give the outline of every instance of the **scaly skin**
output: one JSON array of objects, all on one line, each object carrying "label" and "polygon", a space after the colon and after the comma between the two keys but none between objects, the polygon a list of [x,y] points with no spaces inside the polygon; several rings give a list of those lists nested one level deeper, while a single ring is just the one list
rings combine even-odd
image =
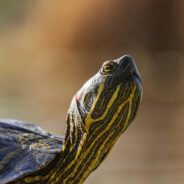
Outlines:
[{"label": "scaly skin", "polygon": [[86,83],[74,97],[68,112],[64,146],[62,151],[47,165],[34,172],[29,174],[9,183],[20,184],[46,184],[82,184],[90,173],[96,169],[99,166],[109,153],[115,143],[120,136],[127,128],[134,118],[136,114],[141,98],[142,92],[140,77],[133,60],[130,56],[125,56],[115,60],[105,62],[100,71]]}]

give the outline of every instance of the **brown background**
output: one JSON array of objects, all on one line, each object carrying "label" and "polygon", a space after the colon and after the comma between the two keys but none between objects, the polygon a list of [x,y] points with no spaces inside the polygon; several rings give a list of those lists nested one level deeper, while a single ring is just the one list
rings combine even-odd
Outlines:
[{"label": "brown background", "polygon": [[87,79],[97,72],[101,65],[105,60],[117,58],[125,54],[133,55],[142,77],[144,93],[142,103],[135,121],[117,143],[112,152],[100,168],[87,179],[86,184],[133,184],[174,184],[184,184],[184,78],[184,57],[183,53],[184,45],[184,2],[180,0],[139,0],[135,1],[123,0],[89,0],[85,1],[69,0],[42,0],[38,1],[12,0],[0,0],[0,118],[12,118],[27,121],[39,125],[53,133],[63,135],[65,127],[65,119],[70,102],[75,93]]}]

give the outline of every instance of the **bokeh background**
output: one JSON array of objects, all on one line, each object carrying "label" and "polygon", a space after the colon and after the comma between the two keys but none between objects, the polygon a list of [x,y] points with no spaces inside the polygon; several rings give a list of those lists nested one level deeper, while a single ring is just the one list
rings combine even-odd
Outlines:
[{"label": "bokeh background", "polygon": [[65,134],[65,119],[70,102],[75,93],[87,79],[97,72],[105,60],[117,58],[125,54],[133,55],[142,77],[144,93],[142,103],[135,121],[126,132],[122,135],[109,156],[99,169],[86,180],[85,184],[133,184],[174,184],[184,184],[184,178],[184,57],[183,53],[184,45],[184,0],[138,0],[134,1],[124,0],[90,0],[86,1],[66,0],[41,0],[37,1],[13,0],[0,0],[0,118],[12,118],[27,121],[41,126],[54,134]]}]

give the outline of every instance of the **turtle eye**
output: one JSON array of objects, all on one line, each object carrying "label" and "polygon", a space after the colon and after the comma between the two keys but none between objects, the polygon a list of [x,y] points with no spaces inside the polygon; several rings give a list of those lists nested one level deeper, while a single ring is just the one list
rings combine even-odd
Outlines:
[{"label": "turtle eye", "polygon": [[101,73],[101,74],[105,75],[108,74],[112,74],[115,70],[116,68],[114,64],[109,62],[110,63],[105,63],[102,68]]}]

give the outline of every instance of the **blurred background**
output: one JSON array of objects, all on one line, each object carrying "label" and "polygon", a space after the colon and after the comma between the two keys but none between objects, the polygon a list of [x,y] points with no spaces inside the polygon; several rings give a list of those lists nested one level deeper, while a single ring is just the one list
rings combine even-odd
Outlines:
[{"label": "blurred background", "polygon": [[156,184],[184,184],[184,78],[184,57],[183,53],[184,45],[184,0],[139,0],[135,1],[123,0],[90,0],[86,1],[66,0],[41,0],[37,1],[13,0],[0,0],[0,117],[17,119],[37,124],[55,134],[63,135],[65,131],[65,119],[72,97],[85,81],[98,71],[104,61],[117,58],[125,54],[133,55],[142,77],[144,93],[142,103],[136,119],[129,129],[122,135],[109,156],[99,169],[86,180],[85,184],[109,184],[113,183],[120,184]]}]

